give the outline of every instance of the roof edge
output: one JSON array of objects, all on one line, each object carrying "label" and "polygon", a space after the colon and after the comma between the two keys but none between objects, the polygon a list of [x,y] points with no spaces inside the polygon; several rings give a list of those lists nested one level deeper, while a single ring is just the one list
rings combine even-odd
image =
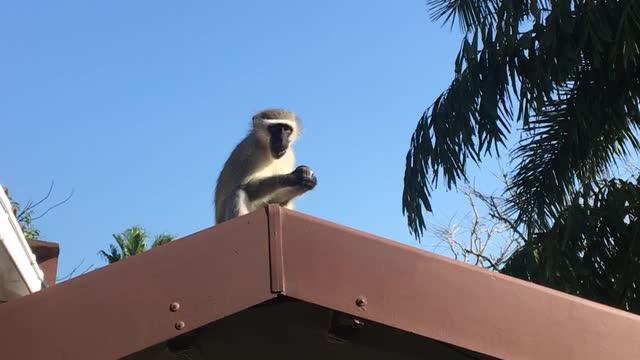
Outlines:
[{"label": "roof edge", "polygon": [[11,326],[0,327],[0,336],[3,340],[0,357],[10,359],[93,359],[98,360],[119,358],[172,338],[275,297],[271,290],[267,214],[263,211],[258,211],[197,232],[166,244],[81,275],[31,294],[0,305],[0,322]]}]

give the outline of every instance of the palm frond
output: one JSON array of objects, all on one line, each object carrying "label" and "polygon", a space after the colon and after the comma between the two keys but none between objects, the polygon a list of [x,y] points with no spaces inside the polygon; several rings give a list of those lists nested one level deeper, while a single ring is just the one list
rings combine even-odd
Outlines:
[{"label": "palm frond", "polygon": [[127,239],[126,243],[128,256],[131,256],[142,253],[146,250],[146,246],[145,241],[147,240],[148,236],[146,232],[142,227],[138,226],[133,226],[125,231],[125,235]]},{"label": "palm frond", "polygon": [[427,0],[426,3],[430,11],[432,21],[438,21],[444,17],[444,23],[450,22],[452,27],[457,20],[462,31],[466,32],[474,28],[482,26],[492,21],[495,16],[495,11],[498,5],[499,1],[495,0]]},{"label": "palm frond", "polygon": [[640,285],[640,196],[640,184],[636,178],[634,182],[615,179],[594,183],[591,189],[578,191],[571,201],[569,206],[560,212],[549,230],[537,234],[511,257],[501,271],[506,274],[530,281],[578,296],[636,313],[640,312],[640,299],[637,295],[637,290]]},{"label": "palm frond", "polygon": [[102,257],[109,263],[114,263],[122,259],[122,256],[119,250],[115,245],[111,244],[109,246],[109,251],[101,250],[97,253]]},{"label": "palm frond", "polygon": [[[140,226],[132,226],[119,233],[111,234],[116,244],[109,244],[109,251],[101,250],[98,254],[110,263],[118,261],[124,258],[137,255],[146,251],[146,242],[149,236],[144,228]],[[173,241],[176,237],[174,234],[163,233],[155,236],[151,247],[155,247],[163,245]]]},{"label": "palm frond", "polygon": [[139,226],[133,226],[117,234],[111,234],[115,241],[123,258],[135,255],[144,252],[146,249],[145,241],[147,240],[148,236],[145,230]]},{"label": "palm frond", "polygon": [[176,236],[172,234],[163,233],[156,236],[153,243],[152,244],[152,248],[166,244],[172,241],[176,238]]},{"label": "palm frond", "polygon": [[536,115],[525,129],[525,137],[513,153],[513,157],[519,164],[511,181],[506,190],[511,196],[508,209],[512,216],[516,216],[519,222],[534,231],[546,231],[549,227],[549,221],[553,219],[567,206],[576,190],[588,185],[605,174],[608,169],[616,164],[619,158],[629,154],[629,144],[635,151],[640,150],[640,142],[637,136],[640,114],[636,98],[621,93],[616,83],[601,79],[596,80],[579,78],[566,87],[557,91],[558,98],[548,102],[546,107]]},{"label": "palm frond", "polygon": [[[548,229],[548,220],[567,205],[573,191],[601,175],[621,158],[640,149],[638,137],[640,92],[640,6],[636,2],[570,1],[552,2],[547,0],[491,1],[484,5],[477,1],[432,0],[427,3],[437,18],[458,16],[466,29],[462,47],[455,60],[455,77],[451,84],[422,115],[412,136],[406,159],[402,207],[410,232],[420,238],[425,227],[422,210],[431,211],[430,195],[441,177],[449,189],[466,180],[466,162],[480,163],[483,157],[504,147],[505,136],[514,122],[521,122],[525,138],[511,155],[516,165],[509,189],[512,215],[517,213],[521,223],[536,229]],[[490,22],[478,22],[478,16],[492,8]],[[511,96],[519,100],[512,116]]]},{"label": "palm frond", "polygon": [[[431,191],[437,184],[440,171],[449,190],[456,185],[459,178],[466,182],[466,169],[468,159],[478,165],[482,156],[490,155],[494,152],[499,155],[499,149],[504,147],[506,136],[510,129],[511,107],[511,100],[508,86],[508,65],[503,62],[491,61],[492,55],[498,49],[494,46],[487,46],[478,54],[478,39],[480,35],[477,31],[471,39],[465,39],[456,62],[456,77],[449,88],[435,100],[432,106],[421,115],[412,138],[406,158],[402,207],[403,214],[407,216],[410,231],[418,238],[422,235],[425,225],[422,208],[431,211],[430,196]],[[486,36],[493,36],[490,31]],[[463,62],[468,65],[463,69]]]}]

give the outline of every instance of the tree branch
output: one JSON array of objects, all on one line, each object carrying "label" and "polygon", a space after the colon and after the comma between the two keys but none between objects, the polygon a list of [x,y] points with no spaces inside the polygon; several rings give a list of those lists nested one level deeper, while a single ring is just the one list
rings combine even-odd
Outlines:
[{"label": "tree branch", "polygon": [[62,201],[55,204],[50,207],[41,214],[37,216],[32,218],[32,220],[36,220],[43,217],[44,216],[50,211],[59,206],[64,204],[65,203],[70,200],[74,193],[74,190],[72,189],[69,195],[63,200]]},{"label": "tree branch", "polygon": [[51,194],[54,186],[54,182],[53,179],[46,195],[34,204],[32,201],[28,201],[26,205],[20,212],[16,217],[16,218],[20,218],[40,204],[47,200]]},{"label": "tree branch", "polygon": [[[74,268],[70,273],[62,277],[56,279],[58,280],[55,281],[59,282],[67,280],[71,278],[77,271],[84,262],[85,260],[85,258],[83,258],[81,262],[76,266]],[[90,264],[82,273],[78,274],[81,275],[85,273],[91,269],[94,265],[92,264]]]}]

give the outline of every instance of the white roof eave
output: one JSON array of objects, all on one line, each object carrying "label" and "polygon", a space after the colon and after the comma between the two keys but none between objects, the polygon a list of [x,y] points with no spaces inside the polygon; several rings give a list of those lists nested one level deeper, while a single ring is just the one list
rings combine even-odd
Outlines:
[{"label": "white roof eave", "polygon": [[41,289],[44,280],[44,276],[16,218],[13,213],[10,201],[4,191],[0,191],[0,250],[7,255],[10,261],[0,268],[3,274],[0,274],[0,287],[3,287],[3,293],[10,297],[23,296],[37,291]]}]

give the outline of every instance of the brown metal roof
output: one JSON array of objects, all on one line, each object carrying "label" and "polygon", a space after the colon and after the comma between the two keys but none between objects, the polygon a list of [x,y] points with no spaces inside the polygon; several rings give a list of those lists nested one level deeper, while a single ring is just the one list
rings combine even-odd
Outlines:
[{"label": "brown metal roof", "polygon": [[[114,359],[127,356],[131,359],[178,359],[166,349],[176,347],[181,339],[208,356],[238,358],[271,354],[285,358],[325,358],[414,359],[421,358],[450,359],[640,359],[640,317],[543,287],[491,272],[405,245],[277,206],[269,206],[267,211],[256,211],[24,297],[0,305],[1,340],[0,359]],[[348,344],[327,342],[326,333],[331,324],[332,310],[355,315],[364,320],[364,324]],[[276,301],[282,296],[293,301]]]}]

